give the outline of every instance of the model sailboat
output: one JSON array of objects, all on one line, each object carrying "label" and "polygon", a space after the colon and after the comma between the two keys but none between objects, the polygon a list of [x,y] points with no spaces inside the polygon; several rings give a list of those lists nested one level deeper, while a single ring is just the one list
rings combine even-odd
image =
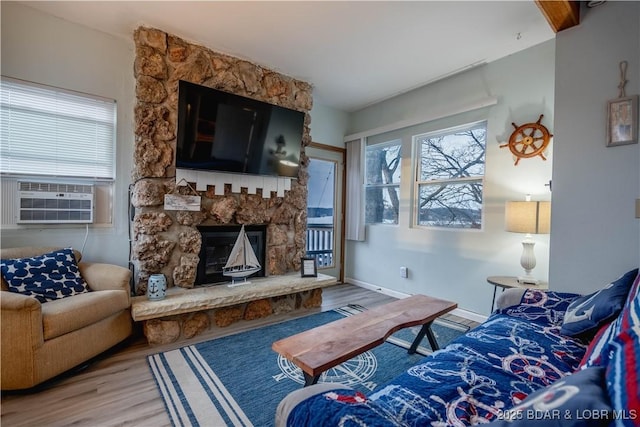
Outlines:
[{"label": "model sailboat", "polygon": [[223,275],[232,277],[232,285],[236,284],[235,280],[238,278],[244,278],[243,283],[247,283],[246,278],[260,270],[261,266],[258,260],[247,236],[243,225],[236,241],[228,258],[227,262],[223,268]]}]

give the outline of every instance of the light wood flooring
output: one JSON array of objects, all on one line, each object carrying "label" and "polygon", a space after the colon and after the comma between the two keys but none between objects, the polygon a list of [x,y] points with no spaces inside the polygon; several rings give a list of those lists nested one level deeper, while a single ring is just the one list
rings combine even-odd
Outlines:
[{"label": "light wood flooring", "polygon": [[[272,316],[262,319],[238,322],[228,327],[213,329],[188,341],[158,346],[149,346],[139,331],[128,341],[93,360],[83,368],[62,376],[44,384],[35,391],[3,393],[0,404],[1,410],[0,424],[4,427],[25,426],[33,427],[76,426],[98,427],[107,426],[172,426],[148,366],[145,356],[169,350],[270,324],[284,321],[321,311],[325,311],[352,303],[356,303],[369,308],[392,301],[392,297],[351,285],[337,285],[323,290],[323,307],[306,311]],[[474,327],[476,323],[447,314],[445,317]]]}]

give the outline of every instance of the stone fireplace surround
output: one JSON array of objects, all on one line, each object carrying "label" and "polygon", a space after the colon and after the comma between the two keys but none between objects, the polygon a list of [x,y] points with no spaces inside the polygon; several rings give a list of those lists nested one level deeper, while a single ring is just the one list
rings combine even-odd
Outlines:
[{"label": "stone fireplace surround", "polygon": [[[225,305],[190,302],[188,309],[162,311],[161,306],[174,307],[173,303],[183,298],[181,288],[194,288],[201,247],[201,238],[198,226],[241,224],[265,224],[267,229],[266,260],[266,282],[273,276],[291,277],[300,267],[300,259],[305,253],[307,206],[308,159],[304,149],[311,141],[309,125],[312,102],[312,89],[310,85],[249,62],[213,51],[157,29],[141,27],[134,31],[135,53],[134,73],[136,84],[134,163],[132,175],[131,204],[135,213],[132,220],[132,260],[136,298],[131,309],[135,319],[143,321],[145,334],[150,342],[171,342],[180,337],[190,337],[208,328],[210,323],[224,325],[220,318],[236,319],[262,317],[272,313],[283,298],[291,301],[287,309],[318,307],[321,302],[322,287],[335,283],[335,279],[324,276],[322,284],[315,289],[304,287],[299,293],[293,286],[285,296],[280,290],[228,299]],[[240,192],[232,192],[232,185],[206,185],[197,189],[202,201],[200,211],[170,211],[164,209],[164,195],[169,194],[192,194],[190,186],[177,186],[174,154],[176,145],[178,92],[178,80],[184,80],[304,112],[305,117],[298,177],[287,186],[288,191],[265,194],[265,190],[240,188]],[[152,307],[153,314],[141,317],[134,314],[149,305],[144,296],[149,275],[162,272],[167,278],[169,302]],[[206,292],[205,300],[217,299]],[[198,296],[190,294],[189,302]]]},{"label": "stone fireplace surround", "polygon": [[[303,150],[311,142],[309,129],[312,98],[310,85],[240,59],[218,53],[156,29],[141,27],[134,32],[136,54],[134,66],[136,86],[134,166],[132,176],[134,182],[131,199],[135,212],[133,224],[132,262],[135,268],[135,294],[145,294],[148,277],[155,273],[162,273],[167,277],[168,285],[189,288],[194,286],[201,242],[198,225],[253,224],[267,224],[266,275],[280,275],[299,270],[301,256],[305,253],[306,208],[308,159]],[[176,143],[178,92],[178,80],[184,80],[304,112],[305,116],[299,176],[281,198],[274,193],[268,198],[258,190],[257,194],[249,194],[245,187],[235,195],[228,184],[223,193],[212,186],[198,192],[202,199],[200,212],[164,210],[164,195],[170,193],[190,194],[187,186],[176,187],[174,154]]]}]

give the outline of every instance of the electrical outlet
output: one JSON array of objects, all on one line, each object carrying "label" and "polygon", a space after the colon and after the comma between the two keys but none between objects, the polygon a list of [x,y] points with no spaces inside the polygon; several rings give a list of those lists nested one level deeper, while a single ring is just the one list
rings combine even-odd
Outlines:
[{"label": "electrical outlet", "polygon": [[400,266],[400,277],[403,278],[408,278],[408,271],[407,267],[402,266],[401,268]]}]

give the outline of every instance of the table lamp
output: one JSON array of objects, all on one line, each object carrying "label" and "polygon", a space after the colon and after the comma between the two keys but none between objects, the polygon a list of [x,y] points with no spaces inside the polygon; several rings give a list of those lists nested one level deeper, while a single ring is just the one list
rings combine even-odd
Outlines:
[{"label": "table lamp", "polygon": [[534,249],[535,242],[532,237],[532,234],[548,234],[550,231],[550,202],[546,201],[507,201],[505,207],[505,230],[511,232],[526,233],[525,239],[522,241],[523,251],[520,261],[521,265],[525,271],[525,275],[517,278],[519,283],[532,284],[537,284],[538,280],[533,277],[531,273],[536,264]]}]

